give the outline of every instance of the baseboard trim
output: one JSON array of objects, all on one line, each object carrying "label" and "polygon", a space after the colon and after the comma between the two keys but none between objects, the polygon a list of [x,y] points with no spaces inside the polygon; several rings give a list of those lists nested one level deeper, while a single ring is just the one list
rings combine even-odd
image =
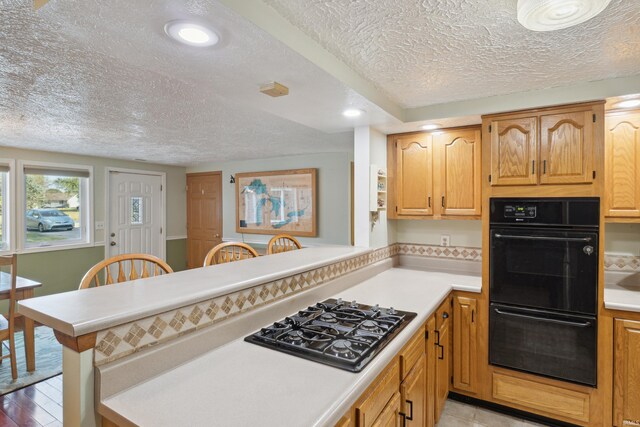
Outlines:
[{"label": "baseboard trim", "polygon": [[460,394],[453,392],[449,392],[448,398],[452,400],[480,407],[508,415],[534,422],[543,424],[552,427],[580,427],[576,425],[556,420],[528,412],[512,408],[506,406]]}]

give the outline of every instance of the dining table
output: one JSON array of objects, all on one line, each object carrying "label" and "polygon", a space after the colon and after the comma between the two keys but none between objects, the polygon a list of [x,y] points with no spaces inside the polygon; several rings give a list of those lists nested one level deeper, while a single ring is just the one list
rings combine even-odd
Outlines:
[{"label": "dining table", "polygon": [[[22,317],[24,320],[23,330],[24,334],[25,354],[27,369],[30,372],[35,370],[35,325],[33,319],[16,314],[16,319]],[[42,283],[24,277],[16,276],[16,301],[34,297],[35,289],[42,286]],[[0,300],[9,300],[11,283],[11,275],[5,272],[0,272]]]}]

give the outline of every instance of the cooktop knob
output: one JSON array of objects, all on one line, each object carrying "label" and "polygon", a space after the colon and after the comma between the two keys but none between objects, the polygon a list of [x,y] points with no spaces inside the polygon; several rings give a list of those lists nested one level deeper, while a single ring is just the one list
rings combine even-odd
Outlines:
[{"label": "cooktop knob", "polygon": [[343,303],[343,302],[342,298],[338,298],[336,302],[337,305],[342,305]]},{"label": "cooktop knob", "polygon": [[395,309],[392,307],[391,307],[387,310],[387,314],[391,315],[395,315],[397,313]]},{"label": "cooktop knob", "polygon": [[370,309],[374,312],[376,312],[380,311],[379,304],[375,304],[377,305],[375,305]]},{"label": "cooktop knob", "polygon": [[352,300],[350,306],[352,308],[357,308],[358,306],[357,302],[355,301],[357,300]]}]

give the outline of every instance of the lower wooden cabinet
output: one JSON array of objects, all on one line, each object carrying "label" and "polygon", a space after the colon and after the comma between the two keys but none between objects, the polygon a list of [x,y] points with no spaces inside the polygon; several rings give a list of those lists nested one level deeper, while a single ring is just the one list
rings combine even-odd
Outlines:
[{"label": "lower wooden cabinet", "polygon": [[400,422],[400,393],[396,392],[392,397],[385,407],[376,420],[373,424],[373,427],[400,427],[401,423]]},{"label": "lower wooden cabinet", "polygon": [[413,368],[408,374],[402,383],[400,388],[401,394],[401,410],[404,417],[406,426],[411,426],[422,427],[426,425],[425,408],[427,400],[426,379],[426,358],[423,354]]},{"label": "lower wooden cabinet", "polygon": [[635,321],[620,319],[615,319],[615,325],[614,374],[614,426],[619,427],[634,425],[640,425],[640,321]]},{"label": "lower wooden cabinet", "polygon": [[453,299],[453,388],[472,393],[477,393],[477,362],[478,358],[477,349],[477,299],[463,296],[455,295]]},{"label": "lower wooden cabinet", "polygon": [[364,398],[356,407],[356,423],[358,427],[362,427],[373,426],[380,415],[385,409],[388,403],[395,393],[398,393],[400,382],[399,364],[397,356],[390,365],[378,378],[366,393]]},{"label": "lower wooden cabinet", "polygon": [[451,348],[450,343],[451,301],[449,297],[440,307],[436,312],[436,323],[437,327],[435,348],[436,346],[435,387],[435,423],[439,420],[443,410],[449,392],[450,376],[450,362]]}]

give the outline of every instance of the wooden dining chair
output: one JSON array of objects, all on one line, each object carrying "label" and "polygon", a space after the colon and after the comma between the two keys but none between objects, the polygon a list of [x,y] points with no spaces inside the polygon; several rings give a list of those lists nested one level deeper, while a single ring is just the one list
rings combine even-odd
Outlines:
[{"label": "wooden dining chair", "polygon": [[[81,281],[79,289],[84,289],[89,288],[93,282],[95,287],[133,280],[140,278],[145,278],[174,272],[169,265],[159,258],[152,255],[135,253],[137,254],[124,254],[115,256],[102,261],[93,266],[85,275]],[[100,274],[104,269],[104,284],[100,280]],[[113,274],[112,267],[117,263],[117,274]],[[135,267],[138,263],[138,268]]]},{"label": "wooden dining chair", "polygon": [[300,243],[297,239],[290,235],[286,234],[280,234],[272,237],[268,243],[267,254],[275,254],[295,250],[303,248]]},{"label": "wooden dining chair", "polygon": [[247,244],[238,242],[228,242],[226,243],[221,243],[210,250],[207,254],[204,261],[204,267],[217,264],[228,263],[251,258],[258,257],[258,253],[253,248]]},{"label": "wooden dining chair", "polygon": [[[10,358],[11,370],[12,377],[14,380],[18,378],[17,368],[16,353],[14,336],[15,328],[15,317],[17,270],[17,255],[14,254],[10,256],[0,256],[0,267],[10,266],[10,277],[9,310],[8,319],[1,315],[0,316],[0,362],[6,358]],[[8,339],[9,354],[6,355],[2,354],[2,347]]]}]

